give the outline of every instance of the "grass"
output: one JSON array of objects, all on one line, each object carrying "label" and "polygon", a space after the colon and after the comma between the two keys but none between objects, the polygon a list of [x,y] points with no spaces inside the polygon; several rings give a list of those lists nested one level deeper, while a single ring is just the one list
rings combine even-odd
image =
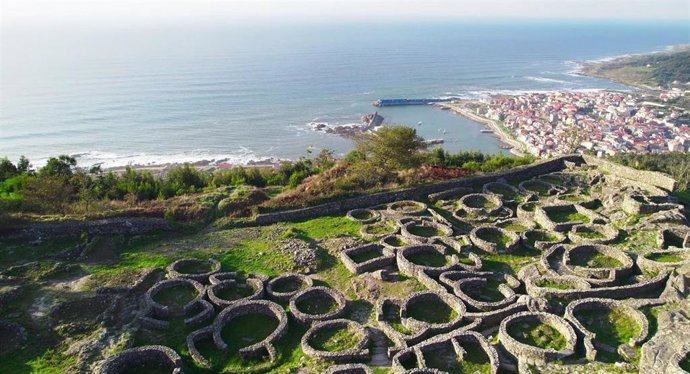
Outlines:
[{"label": "grass", "polygon": [[503,250],[507,248],[508,244],[512,241],[511,237],[498,231],[492,230],[485,230],[479,232],[477,236],[481,239],[496,244],[499,250]]},{"label": "grass", "polygon": [[514,232],[523,232],[527,230],[528,228],[522,225],[514,223],[511,223],[507,224],[499,224],[498,226],[506,230]]},{"label": "grass", "polygon": [[511,188],[499,185],[492,185],[489,189],[490,192],[502,195],[505,199],[510,200],[514,200],[519,197],[519,194],[517,193],[513,190]]},{"label": "grass", "polygon": [[541,231],[533,231],[526,234],[527,241],[529,245],[533,247],[537,241],[554,242],[558,240],[556,236],[547,232]]},{"label": "grass", "polygon": [[297,308],[302,312],[308,314],[314,315],[327,313],[332,312],[336,310],[338,306],[337,302],[329,296],[317,296],[302,300],[297,303]]},{"label": "grass", "polygon": [[411,262],[415,264],[423,266],[436,267],[441,267],[446,266],[448,262],[445,255],[438,252],[429,250],[430,251],[422,251],[411,254],[406,257]]},{"label": "grass", "polygon": [[427,238],[431,237],[440,236],[444,233],[434,227],[429,226],[415,225],[411,225],[407,230],[413,235]]},{"label": "grass", "polygon": [[465,200],[465,204],[470,207],[472,208],[476,208],[493,209],[497,207],[495,203],[488,199],[482,196],[476,196],[476,197],[469,199]]},{"label": "grass", "polygon": [[658,253],[652,253],[644,257],[650,260],[658,262],[667,263],[675,263],[680,262],[685,260],[685,258],[679,255],[674,254]]},{"label": "grass", "polygon": [[402,247],[406,245],[407,245],[407,243],[403,241],[403,240],[396,236],[390,236],[392,237],[387,237],[384,241],[385,243],[395,247]]},{"label": "grass", "polygon": [[541,183],[537,181],[530,181],[532,182],[528,182],[523,185],[527,190],[531,191],[536,192],[541,196],[547,195],[549,192],[550,188],[547,184]]},{"label": "grass", "polygon": [[631,338],[638,336],[641,331],[639,324],[622,310],[618,308],[606,311],[598,310],[592,310],[577,312],[575,316],[589,331],[596,333],[596,339],[606,344],[615,348],[622,344],[627,344]]},{"label": "grass", "polygon": [[220,290],[216,292],[216,296],[224,300],[236,300],[242,298],[247,297],[253,294],[253,290],[248,286],[244,287],[240,287],[236,285],[234,286],[221,288]]},{"label": "grass", "polygon": [[359,231],[361,224],[352,221],[343,216],[327,216],[288,224],[289,226],[299,230],[307,237],[315,240],[346,235],[359,236]]},{"label": "grass", "polygon": [[432,323],[446,323],[452,321],[458,316],[457,312],[440,299],[439,300],[428,302],[417,302],[409,306],[408,311],[408,316],[417,320]]},{"label": "grass", "polygon": [[549,279],[540,279],[535,283],[538,287],[549,288],[564,290],[571,289],[571,287],[569,284]]},{"label": "grass", "polygon": [[184,263],[177,268],[178,272],[186,274],[198,274],[205,273],[211,271],[212,267],[209,262],[198,262],[194,261],[196,262]]},{"label": "grass", "polygon": [[221,332],[224,341],[229,347],[230,352],[236,352],[241,348],[255,344],[263,340],[273,332],[277,328],[279,323],[276,318],[259,313],[239,316],[229,321],[223,328]]},{"label": "grass", "polygon": [[318,350],[332,352],[338,352],[348,350],[356,347],[363,337],[355,331],[347,327],[345,328],[322,329],[318,331],[311,337],[310,342],[311,346]]},{"label": "grass", "polygon": [[573,265],[585,267],[596,268],[615,268],[619,267],[623,265],[620,261],[612,257],[606,255],[594,249],[588,249],[584,250],[577,251],[577,256],[571,256],[570,260]]},{"label": "grass", "polygon": [[373,235],[380,235],[391,234],[395,231],[395,226],[390,222],[386,221],[383,221],[367,226],[366,232]]},{"label": "grass", "polygon": [[541,176],[539,179],[545,182],[552,184],[552,185],[561,186],[565,183],[564,182],[561,178],[558,177],[545,175],[546,176]]},{"label": "grass", "polygon": [[604,234],[596,230],[592,229],[582,229],[579,231],[574,232],[575,235],[588,239],[600,239],[605,238]]},{"label": "grass", "polygon": [[449,342],[430,354],[424,355],[425,362],[428,367],[440,370],[449,373],[474,373],[478,372],[484,374],[490,373],[490,362],[488,357],[479,345],[473,345],[465,344],[462,346],[466,353],[463,360],[459,360],[456,354],[452,344]]},{"label": "grass", "polygon": [[515,323],[510,326],[508,330],[508,334],[515,339],[522,343],[544,349],[550,349],[560,350],[566,347],[566,340],[564,336],[554,328],[538,321],[526,321],[528,322]]},{"label": "grass", "polygon": [[350,256],[350,257],[355,263],[362,263],[370,260],[376,258],[381,257],[383,254],[381,250],[376,248],[373,248]]},{"label": "grass", "polygon": [[305,286],[302,282],[294,280],[282,280],[284,281],[277,282],[272,285],[272,290],[276,292],[282,293],[293,292],[297,291],[303,288]]},{"label": "grass", "polygon": [[163,289],[153,296],[154,301],[177,310],[181,310],[185,305],[193,300],[198,294],[197,290],[193,286],[185,284]]},{"label": "grass", "polygon": [[495,279],[491,278],[487,280],[485,285],[481,287],[467,287],[462,290],[473,299],[478,301],[491,302],[501,301],[506,297],[498,290],[498,286],[502,283]]},{"label": "grass", "polygon": [[548,213],[549,218],[555,222],[560,223],[572,222],[589,223],[591,222],[590,218],[576,211],[572,210],[561,210],[557,211],[552,211]]}]

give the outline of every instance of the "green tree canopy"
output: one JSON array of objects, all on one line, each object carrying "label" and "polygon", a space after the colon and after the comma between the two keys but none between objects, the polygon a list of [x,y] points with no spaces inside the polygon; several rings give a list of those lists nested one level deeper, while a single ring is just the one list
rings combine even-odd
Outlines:
[{"label": "green tree canopy", "polygon": [[49,158],[45,166],[38,171],[41,176],[55,176],[68,177],[72,175],[77,164],[76,159],[73,157],[66,155],[61,155],[56,158],[54,157]]},{"label": "green tree canopy", "polygon": [[403,126],[383,126],[378,131],[365,133],[356,139],[356,150],[365,156],[364,158],[373,165],[391,170],[402,170],[419,166],[422,161],[420,151],[427,149],[423,138],[417,135],[416,130],[412,128]]}]

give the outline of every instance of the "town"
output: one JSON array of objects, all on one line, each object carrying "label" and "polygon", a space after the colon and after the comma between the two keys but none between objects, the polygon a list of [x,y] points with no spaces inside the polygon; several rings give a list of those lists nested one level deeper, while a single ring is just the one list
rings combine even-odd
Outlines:
[{"label": "town", "polygon": [[496,95],[480,102],[474,102],[454,103],[451,107],[461,114],[467,114],[468,109],[477,115],[496,122],[500,130],[521,143],[525,151],[540,157],[546,157],[584,151],[602,155],[611,155],[621,152],[630,152],[634,153],[668,151],[686,151],[690,146],[690,116],[686,110],[671,104],[677,99],[689,94],[687,90],[674,89],[661,91],[653,97],[632,93],[609,91],[590,91],[586,92],[566,91],[539,93],[528,93],[515,96]]}]

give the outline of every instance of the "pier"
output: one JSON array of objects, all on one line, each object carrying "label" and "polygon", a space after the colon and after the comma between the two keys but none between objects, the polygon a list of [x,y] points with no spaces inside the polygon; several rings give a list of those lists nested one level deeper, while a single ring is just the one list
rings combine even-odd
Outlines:
[{"label": "pier", "polygon": [[445,102],[449,102],[457,98],[423,98],[413,99],[395,98],[393,99],[380,99],[373,102],[373,105],[377,107],[394,106],[417,105],[425,105]]}]

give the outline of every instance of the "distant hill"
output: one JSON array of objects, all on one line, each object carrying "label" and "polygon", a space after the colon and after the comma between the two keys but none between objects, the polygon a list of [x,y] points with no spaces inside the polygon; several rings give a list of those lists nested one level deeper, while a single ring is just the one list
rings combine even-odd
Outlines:
[{"label": "distant hill", "polygon": [[645,88],[669,88],[676,85],[687,85],[690,81],[690,47],[685,47],[669,52],[619,58],[611,61],[586,64],[584,68],[582,74],[595,77],[603,78],[633,86]]}]

